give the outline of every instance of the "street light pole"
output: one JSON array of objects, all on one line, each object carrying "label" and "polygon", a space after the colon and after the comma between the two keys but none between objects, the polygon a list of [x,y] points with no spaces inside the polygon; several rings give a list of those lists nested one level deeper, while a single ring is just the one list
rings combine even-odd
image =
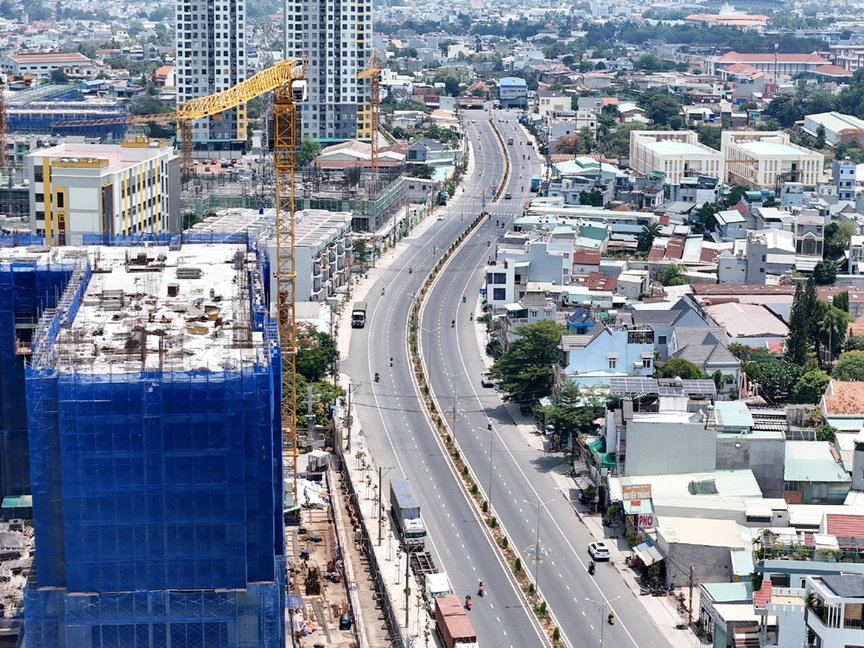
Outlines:
[{"label": "street light pole", "polygon": [[488,489],[487,493],[488,499],[488,507],[490,515],[492,511],[492,456],[493,444],[495,433],[492,423],[490,422],[487,427],[489,431],[489,439],[490,443],[489,448],[489,468]]},{"label": "street light pole", "polygon": [[540,544],[540,517],[543,506],[553,501],[554,498],[545,502],[537,501],[536,504],[523,499],[523,502],[532,506],[536,506],[537,510],[537,523],[535,543],[533,551],[533,556],[535,568],[534,580],[535,590],[535,605],[539,598],[539,565],[544,558],[546,552],[542,548]]},{"label": "street light pole", "polygon": [[598,601],[586,597],[585,600],[598,605],[601,617],[600,628],[600,648],[602,648],[603,644],[604,627],[606,620],[604,619],[605,611],[607,605],[611,607],[611,603],[620,598],[620,596],[616,596],[615,598],[602,601]]},{"label": "street light pole", "polygon": [[455,442],[456,436],[456,430],[455,425],[458,412],[457,406],[456,385],[455,379],[467,372],[464,370],[460,372],[453,374],[444,370],[444,372],[453,382],[453,403],[451,417],[451,432]]}]

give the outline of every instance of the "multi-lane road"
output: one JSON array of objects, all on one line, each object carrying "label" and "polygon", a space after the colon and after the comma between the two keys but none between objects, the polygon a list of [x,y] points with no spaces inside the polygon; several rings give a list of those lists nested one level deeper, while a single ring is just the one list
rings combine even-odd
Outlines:
[{"label": "multi-lane road", "polygon": [[[355,387],[357,410],[368,448],[377,465],[392,469],[386,477],[411,479],[429,535],[427,545],[439,566],[446,570],[458,595],[475,594],[478,581],[483,579],[488,595],[476,601],[470,616],[482,648],[529,648],[544,644],[475,510],[464,495],[422,406],[412,378],[407,349],[407,318],[415,290],[439,257],[485,206],[490,215],[459,249],[426,298],[421,321],[421,342],[432,390],[442,407],[452,407],[455,388],[458,416],[454,425],[457,442],[485,491],[491,474],[491,500],[495,514],[507,530],[515,549],[521,553],[535,544],[538,518],[536,502],[540,501],[540,544],[549,550],[549,557],[538,567],[540,589],[570,647],[600,645],[601,608],[585,599],[613,601],[617,624],[604,627],[603,644],[612,647],[669,645],[613,568],[601,564],[593,578],[586,573],[588,534],[547,472],[560,460],[529,448],[495,391],[480,387],[479,377],[484,368],[478,344],[477,300],[483,281],[482,270],[494,252],[494,241],[527,200],[531,174],[540,172],[542,163],[513,113],[505,111],[475,111],[464,117],[474,162],[463,186],[450,202],[443,221],[437,221],[422,235],[402,241],[403,251],[368,294],[367,326],[352,333],[349,357],[343,366]],[[492,188],[497,186],[505,170],[504,153],[493,131],[490,116],[503,139],[512,164],[508,182],[496,190],[513,198],[490,202]],[[490,465],[490,420],[494,431]],[[372,381],[375,372],[381,373],[380,383]]]}]

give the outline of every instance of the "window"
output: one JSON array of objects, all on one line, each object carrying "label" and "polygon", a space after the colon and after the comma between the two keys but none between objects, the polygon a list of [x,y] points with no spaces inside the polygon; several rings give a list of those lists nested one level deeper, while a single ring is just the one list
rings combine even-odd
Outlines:
[{"label": "window", "polygon": [[608,358],[608,368],[611,369],[616,369],[617,362],[617,358],[613,357],[609,357],[611,358]]},{"label": "window", "polygon": [[493,276],[493,283],[496,284],[505,284],[506,282],[506,274],[504,273],[494,273]]},{"label": "window", "polygon": [[659,336],[658,337],[657,345],[666,345],[667,343],[667,336],[663,335]]},{"label": "window", "polygon": [[44,194],[42,193],[36,193],[34,197],[35,202],[39,203],[40,202],[44,202]]},{"label": "window", "polygon": [[493,288],[493,300],[498,301],[502,301],[506,299],[506,289],[502,288]]},{"label": "window", "polygon": [[533,318],[537,318],[538,316],[538,309],[531,309],[530,312],[530,317]]}]

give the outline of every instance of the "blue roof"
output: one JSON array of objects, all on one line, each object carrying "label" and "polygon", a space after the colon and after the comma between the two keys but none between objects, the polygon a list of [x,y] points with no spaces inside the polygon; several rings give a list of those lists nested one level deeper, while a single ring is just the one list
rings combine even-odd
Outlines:
[{"label": "blue roof", "polygon": [[573,323],[585,322],[594,321],[589,311],[580,307],[575,310],[567,319],[568,322]]},{"label": "blue roof", "polygon": [[511,77],[504,77],[499,80],[499,87],[507,86],[511,86],[526,87],[527,89],[527,84],[525,80],[521,78]]}]

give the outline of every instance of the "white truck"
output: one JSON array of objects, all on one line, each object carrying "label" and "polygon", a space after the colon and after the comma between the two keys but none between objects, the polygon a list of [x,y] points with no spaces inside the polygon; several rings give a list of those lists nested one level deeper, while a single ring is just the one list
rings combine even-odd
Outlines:
[{"label": "white truck", "polygon": [[408,552],[422,550],[425,546],[426,531],[420,516],[420,508],[408,480],[390,480],[391,508],[395,524],[398,530],[404,549]]},{"label": "white truck", "polygon": [[450,594],[454,594],[453,590],[446,572],[439,572],[425,575],[425,595],[427,604],[431,613],[434,611],[434,602],[437,597]]}]

